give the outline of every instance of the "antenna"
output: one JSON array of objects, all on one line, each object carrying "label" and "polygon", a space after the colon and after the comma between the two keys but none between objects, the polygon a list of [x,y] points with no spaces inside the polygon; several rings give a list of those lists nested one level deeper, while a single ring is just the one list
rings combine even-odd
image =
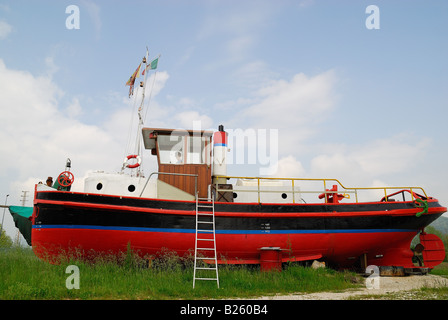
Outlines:
[{"label": "antenna", "polygon": [[144,105],[146,86],[146,81],[148,72],[147,71],[148,60],[149,56],[149,51],[147,46],[146,48],[146,53],[145,57],[143,57],[142,61],[144,68],[144,80],[140,83],[140,87],[142,87],[142,97],[140,105],[138,109],[138,116],[139,122],[138,122],[136,139],[135,151],[135,155],[140,158],[139,159],[136,176],[141,176],[141,165],[140,167],[141,160],[140,156],[141,152],[141,138],[139,134],[141,131],[143,124],[142,112]]},{"label": "antenna", "polygon": [[66,166],[65,171],[70,171],[71,166],[71,162],[70,158],[67,158],[66,162]]}]

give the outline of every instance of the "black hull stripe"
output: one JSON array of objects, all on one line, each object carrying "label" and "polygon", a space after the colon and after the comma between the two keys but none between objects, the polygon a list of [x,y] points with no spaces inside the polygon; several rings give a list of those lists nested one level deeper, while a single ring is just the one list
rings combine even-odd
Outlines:
[{"label": "black hull stripe", "polygon": [[[264,231],[275,230],[279,232],[295,230],[416,230],[423,228],[439,217],[442,213],[427,214],[417,217],[413,214],[409,215],[388,215],[381,212],[377,215],[354,215],[335,216],[293,217],[262,217],[216,216],[216,230],[260,230]],[[41,226],[50,225],[92,226],[103,227],[146,228],[169,229],[195,229],[195,215],[145,213],[136,211],[112,210],[76,207],[65,207],[61,205],[43,204],[37,204],[38,214],[35,220],[35,225]]]},{"label": "black hull stripe", "polygon": [[[414,209],[416,205],[412,202],[380,202],[362,203],[340,204],[269,204],[247,203],[223,203],[219,202],[215,203],[215,212],[231,212],[236,213],[240,212],[247,213],[300,213],[345,212],[360,212],[383,211],[406,209]],[[122,206],[140,208],[152,208],[168,210],[195,211],[195,202],[189,201],[180,201],[149,199],[135,198],[112,196],[107,196],[92,194],[61,192],[38,192],[36,198],[39,200],[43,200],[63,202],[86,203],[90,204]],[[442,207],[437,201],[428,201],[428,207],[433,208]]]}]

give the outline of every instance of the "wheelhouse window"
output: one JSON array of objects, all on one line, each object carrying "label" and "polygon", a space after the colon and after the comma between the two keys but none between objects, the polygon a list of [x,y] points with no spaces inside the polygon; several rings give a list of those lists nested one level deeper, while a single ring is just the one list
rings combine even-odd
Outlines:
[{"label": "wheelhouse window", "polygon": [[185,147],[184,149],[185,141],[184,136],[169,135],[166,136],[161,134],[158,138],[158,152],[161,163],[168,164],[183,164],[184,160],[184,153]]},{"label": "wheelhouse window", "polygon": [[210,164],[210,154],[209,143],[207,137],[195,136],[189,136],[187,145],[188,149],[187,158],[187,163],[192,164]]},{"label": "wheelhouse window", "polygon": [[165,164],[176,164],[180,165],[185,164],[210,164],[210,137],[205,136],[175,135],[159,135],[157,139],[158,143],[158,151],[160,163]]}]

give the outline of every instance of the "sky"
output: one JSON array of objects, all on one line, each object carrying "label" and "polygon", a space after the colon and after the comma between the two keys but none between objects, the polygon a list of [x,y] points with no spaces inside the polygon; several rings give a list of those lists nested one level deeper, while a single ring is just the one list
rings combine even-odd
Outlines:
[{"label": "sky", "polygon": [[[158,1],[97,1],[91,0],[49,1],[0,0],[0,204],[21,205],[22,191],[28,191],[26,205],[31,206],[34,184],[64,171],[66,158],[71,158],[75,181],[72,191],[82,191],[84,178],[89,171],[118,172],[127,153],[129,135],[136,121],[135,96],[128,98],[129,87],[124,85],[148,50],[150,59],[160,56],[158,68],[148,74],[150,100],[146,107],[145,127],[188,128],[200,125],[202,129],[216,130],[221,123],[226,130],[252,132],[256,134],[255,160],[229,165],[228,175],[256,176],[262,173],[283,177],[312,178],[337,178],[346,186],[420,186],[444,205],[448,205],[448,175],[446,163],[448,157],[446,121],[448,114],[448,2],[442,0],[342,1],[306,0],[182,1],[178,0]],[[154,157],[145,152],[143,162],[146,174],[154,171]],[[12,238],[17,232],[7,209],[4,226]],[[267,157],[262,156],[261,145],[268,140]],[[240,148],[235,142],[233,157]]]}]

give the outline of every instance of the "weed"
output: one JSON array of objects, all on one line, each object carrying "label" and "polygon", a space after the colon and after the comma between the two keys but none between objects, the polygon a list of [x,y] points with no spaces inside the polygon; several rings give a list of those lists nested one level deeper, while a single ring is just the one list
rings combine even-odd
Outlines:
[{"label": "weed", "polygon": [[[87,260],[79,260],[76,255],[58,260],[58,264],[50,264],[37,258],[30,249],[9,250],[0,253],[0,270],[2,270],[2,281],[0,281],[0,299],[170,299],[202,299],[245,298],[266,295],[341,290],[360,286],[353,279],[358,277],[354,274],[321,268],[316,270],[292,263],[286,264],[282,272],[261,272],[259,266],[249,265],[219,265],[220,288],[212,281],[204,281],[197,283],[195,289],[192,288],[193,268],[193,256],[191,252],[179,258],[174,252],[164,249],[155,257],[143,257],[129,247],[127,251],[120,254],[101,254],[93,255]],[[79,268],[80,289],[68,289],[65,284],[68,276],[65,272],[68,265],[75,265]]]}]

